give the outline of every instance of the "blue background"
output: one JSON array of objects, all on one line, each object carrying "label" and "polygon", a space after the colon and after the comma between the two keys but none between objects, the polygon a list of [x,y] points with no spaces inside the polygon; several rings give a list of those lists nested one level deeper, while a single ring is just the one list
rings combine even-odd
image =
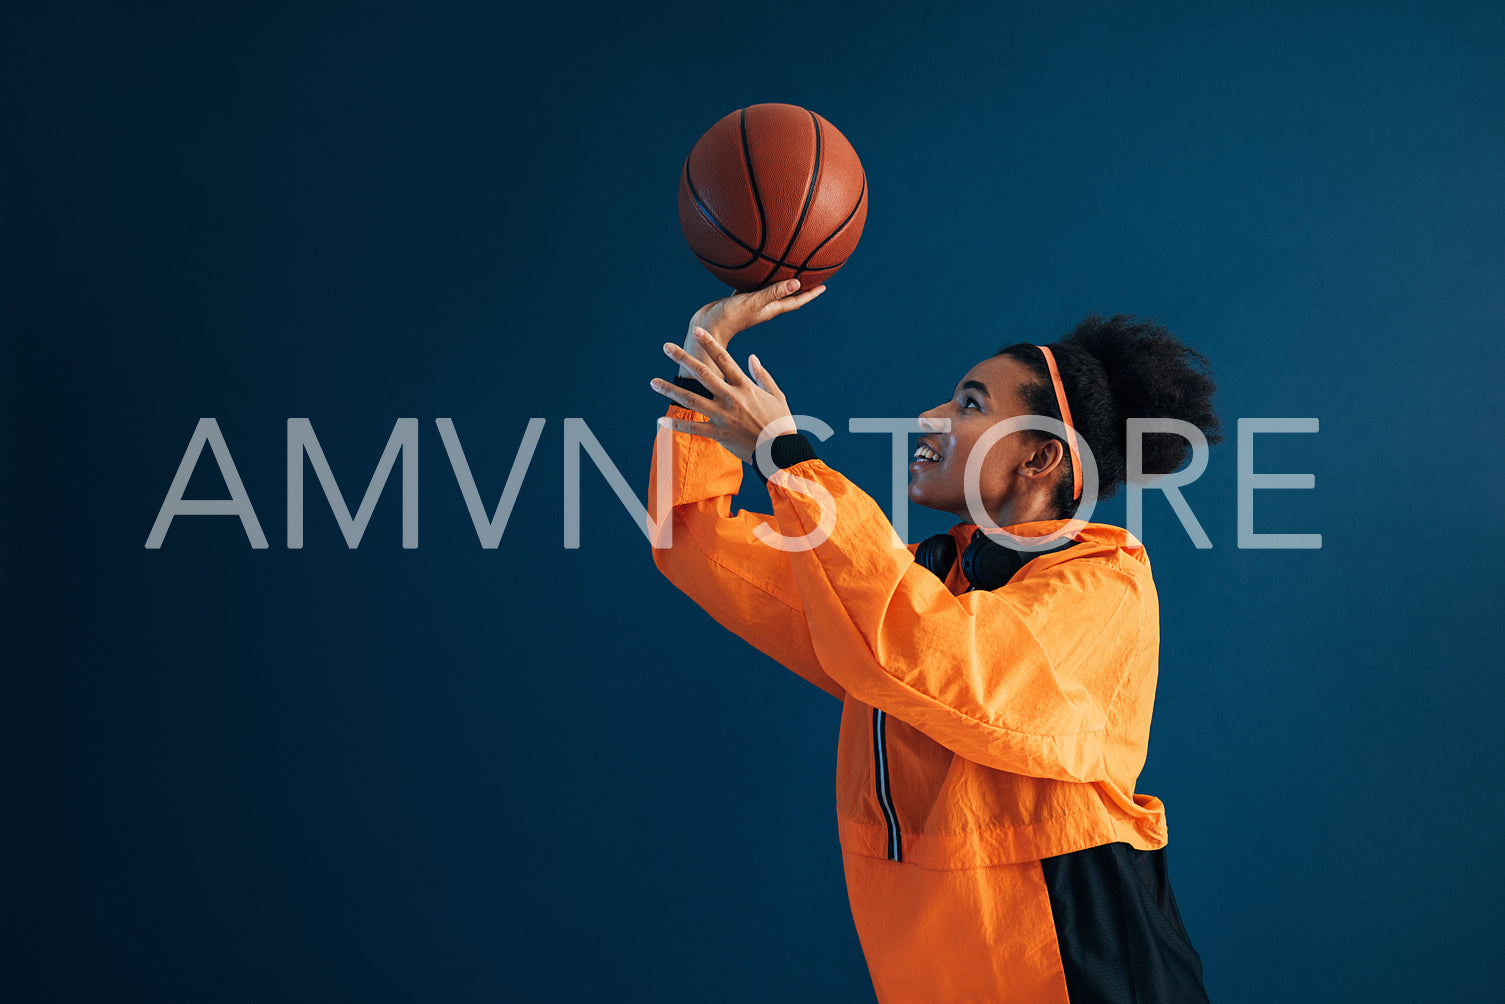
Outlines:
[{"label": "blue background", "polygon": [[[1505,9],[1496,4],[681,6],[63,3],[10,12],[3,38],[3,561],[4,997],[29,1001],[872,1000],[845,899],[832,807],[837,704],[722,630],[657,574],[640,530],[587,459],[581,547],[563,547],[562,421],[582,417],[641,497],[660,398],[646,387],[693,309],[723,292],[683,246],[674,206],[679,164],[697,136],[727,111],[764,100],[804,104],[835,122],[863,156],[872,196],[862,247],[817,304],[746,336],[800,411],[838,427],[820,454],[889,507],[888,439],[845,432],[849,416],[911,416],[943,399],[968,366],[1007,342],[1054,340],[1090,310],[1154,316],[1213,360],[1230,437],[1186,494],[1215,546],[1197,551],[1158,494],[1146,498],[1165,638],[1151,755],[1139,787],[1167,801],[1172,879],[1215,1002],[1486,1000],[1498,995],[1500,774],[1500,445]],[[398,416],[420,419],[421,547],[403,551],[395,478],[356,550],[347,548],[310,474],[305,548],[285,548],[285,421],[308,417],[353,509]],[[159,551],[142,546],[200,416],[217,418],[272,547],[253,551],[234,518],[179,517]],[[1320,434],[1259,437],[1257,470],[1316,473],[1316,490],[1258,493],[1257,530],[1322,533],[1320,551],[1237,549],[1235,420],[1316,416]],[[489,511],[531,416],[548,422],[499,550],[480,548],[433,421],[452,417]],[[206,455],[188,497],[225,497]],[[916,507],[911,540],[951,522]],[[737,504],[767,511],[753,478]]]}]

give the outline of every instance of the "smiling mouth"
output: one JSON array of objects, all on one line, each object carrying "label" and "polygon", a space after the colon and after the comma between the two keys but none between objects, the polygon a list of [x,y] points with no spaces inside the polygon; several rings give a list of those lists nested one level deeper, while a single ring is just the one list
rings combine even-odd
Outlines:
[{"label": "smiling mouth", "polygon": [[944,459],[940,454],[924,444],[920,444],[915,450],[912,456],[912,463],[933,463],[938,462]]}]

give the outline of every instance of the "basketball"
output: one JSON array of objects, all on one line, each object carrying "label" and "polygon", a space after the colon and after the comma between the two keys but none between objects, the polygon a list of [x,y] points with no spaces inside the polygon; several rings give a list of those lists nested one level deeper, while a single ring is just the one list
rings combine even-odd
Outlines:
[{"label": "basketball", "polygon": [[858,244],[867,211],[866,176],[856,153],[843,134],[822,116],[795,105],[770,103],[753,105],[723,117],[696,142],[682,168],[678,199],[681,226],[688,244],[702,265],[725,284],[744,292],[797,277],[806,291],[836,275]]}]

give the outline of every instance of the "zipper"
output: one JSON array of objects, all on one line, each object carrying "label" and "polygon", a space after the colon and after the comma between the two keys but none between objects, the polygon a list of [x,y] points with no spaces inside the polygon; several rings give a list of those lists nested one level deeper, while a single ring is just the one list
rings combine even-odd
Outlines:
[{"label": "zipper", "polygon": [[873,712],[873,732],[876,790],[878,800],[886,820],[888,831],[888,860],[902,861],[901,835],[890,792],[888,759],[886,747],[886,713],[874,707]]},{"label": "zipper", "polygon": [[[887,859],[902,863],[902,851],[901,834],[891,794],[886,739],[886,713],[874,707],[873,711],[872,728],[874,749],[875,781],[877,798],[886,822],[888,834]],[[969,583],[966,591],[970,591],[976,587]]]}]

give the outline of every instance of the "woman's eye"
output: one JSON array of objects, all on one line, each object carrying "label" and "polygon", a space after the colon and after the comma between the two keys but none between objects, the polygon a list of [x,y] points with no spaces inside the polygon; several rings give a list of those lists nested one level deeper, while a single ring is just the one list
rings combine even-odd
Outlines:
[{"label": "woman's eye", "polygon": [[963,411],[969,406],[977,406],[980,411],[980,406],[975,399],[969,397],[963,399]]}]

